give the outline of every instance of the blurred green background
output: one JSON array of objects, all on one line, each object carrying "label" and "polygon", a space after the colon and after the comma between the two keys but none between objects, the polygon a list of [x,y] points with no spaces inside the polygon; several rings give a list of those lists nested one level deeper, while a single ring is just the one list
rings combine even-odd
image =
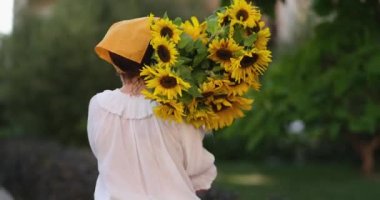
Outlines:
[{"label": "blurred green background", "polygon": [[[208,195],[207,199],[268,199],[272,200],[337,199],[380,199],[380,180],[376,163],[380,158],[376,152],[380,146],[380,0],[257,0],[252,2],[262,10],[265,20],[272,30],[271,49],[273,53],[273,62],[263,77],[261,92],[249,94],[255,98],[254,108],[246,113],[246,117],[235,122],[233,126],[214,133],[206,138],[205,145],[216,157],[219,174],[214,186],[227,193],[224,197],[213,194]],[[98,92],[119,87],[121,84],[112,67],[96,57],[93,48],[101,39],[111,24],[117,21],[147,15],[151,12],[159,16],[166,12],[171,17],[188,18],[193,15],[203,18],[210,14],[221,5],[228,5],[230,1],[208,0],[138,0],[121,1],[113,0],[15,0],[14,8],[13,31],[9,34],[0,34],[0,140],[19,139],[24,142],[30,138],[57,142],[65,148],[89,149],[86,132],[87,110],[89,99]],[[0,177],[0,184],[14,193],[21,190],[13,189]],[[26,198],[20,193],[19,199]]]}]

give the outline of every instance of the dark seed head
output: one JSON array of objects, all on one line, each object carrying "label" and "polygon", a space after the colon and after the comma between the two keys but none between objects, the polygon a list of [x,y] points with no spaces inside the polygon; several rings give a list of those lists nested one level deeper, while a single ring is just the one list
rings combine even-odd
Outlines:
[{"label": "dark seed head", "polygon": [[157,53],[159,57],[162,62],[169,62],[171,57],[170,52],[167,47],[163,45],[159,45],[157,49]]},{"label": "dark seed head", "polygon": [[230,59],[230,57],[231,59],[233,55],[231,51],[227,49],[219,49],[218,51],[217,49],[216,56],[220,59],[225,61],[229,61]]},{"label": "dark seed head", "polygon": [[256,27],[248,28],[246,29],[246,33],[248,36],[254,33],[258,34],[257,33],[261,30],[260,29],[259,25],[254,26]]},{"label": "dark seed head", "polygon": [[242,60],[240,62],[241,67],[244,68],[250,67],[257,61],[258,57],[259,56],[255,53],[251,56],[244,56]]},{"label": "dark seed head", "polygon": [[223,26],[227,26],[230,22],[230,20],[229,16],[225,16],[222,21],[221,25]]},{"label": "dark seed head", "polygon": [[202,93],[202,95],[205,99],[206,98],[211,96],[215,93],[211,91],[210,92],[206,92]]},{"label": "dark seed head", "polygon": [[170,28],[166,26],[162,28],[160,32],[160,34],[162,37],[166,37],[166,36],[170,38],[174,37],[173,36],[173,30]]},{"label": "dark seed head", "polygon": [[164,87],[165,88],[169,89],[175,87],[177,84],[177,80],[173,77],[167,76],[165,76],[161,78],[160,81],[160,85]]},{"label": "dark seed head", "polygon": [[238,81],[237,81],[233,78],[230,76],[229,77],[229,81],[232,83],[229,85],[234,86],[239,85]]},{"label": "dark seed head", "polygon": [[247,20],[249,16],[248,12],[246,10],[242,9],[240,9],[236,14],[236,18],[239,20],[243,21],[243,22]]}]

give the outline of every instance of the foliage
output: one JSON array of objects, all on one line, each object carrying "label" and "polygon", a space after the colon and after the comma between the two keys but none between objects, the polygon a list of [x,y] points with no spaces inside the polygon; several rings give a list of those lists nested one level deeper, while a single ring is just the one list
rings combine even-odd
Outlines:
[{"label": "foliage", "polygon": [[239,132],[249,139],[247,147],[254,147],[261,141],[287,135],[289,123],[298,119],[302,120],[306,125],[305,133],[311,136],[319,137],[327,134],[331,139],[349,133],[360,134],[364,137],[369,137],[374,134],[379,134],[380,128],[380,67],[380,55],[376,52],[380,52],[380,15],[379,2],[374,0],[362,1],[334,1],[333,6],[330,6],[331,1],[323,0],[316,0],[314,7],[319,14],[328,15],[327,19],[322,18],[323,22],[316,27],[313,37],[293,53],[289,53],[279,58],[275,64],[270,67],[264,79],[261,93],[256,95],[256,103],[252,111],[234,127],[225,131],[228,133]]},{"label": "foliage", "polygon": [[[63,142],[87,144],[86,129],[87,108],[90,97],[96,93],[108,88],[112,89],[118,87],[120,83],[112,68],[97,58],[93,50],[94,46],[101,40],[109,26],[116,21],[147,15],[148,11],[155,9],[160,6],[165,6],[169,13],[179,13],[183,10],[181,6],[185,1],[176,2],[168,1],[160,2],[144,0],[140,1],[94,0],[67,0],[57,2],[53,7],[50,16],[40,16],[34,15],[28,10],[24,11],[22,16],[16,16],[18,21],[11,36],[1,37],[0,58],[0,133],[13,135],[18,134],[34,134],[52,137]],[[187,11],[197,14],[204,15],[204,11],[189,9]]]}]

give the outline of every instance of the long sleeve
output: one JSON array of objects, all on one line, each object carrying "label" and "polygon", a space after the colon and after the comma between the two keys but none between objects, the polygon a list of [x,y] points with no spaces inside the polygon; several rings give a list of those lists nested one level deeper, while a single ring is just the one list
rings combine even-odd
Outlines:
[{"label": "long sleeve", "polygon": [[100,125],[101,127],[104,123],[107,112],[99,106],[96,96],[95,96],[90,100],[88,112],[87,131],[88,136],[89,144],[94,155],[97,157],[96,140],[97,136],[99,133]]},{"label": "long sleeve", "polygon": [[94,143],[95,139],[94,131],[95,133],[96,117],[97,107],[96,107],[94,98],[95,97],[91,98],[88,109],[88,113],[87,128],[87,133],[90,147],[94,155],[96,155],[95,151],[95,147]]},{"label": "long sleeve", "polygon": [[180,127],[180,133],[182,136],[182,143],[184,151],[184,166],[193,185],[194,190],[209,189],[217,174],[217,170],[214,164],[214,156],[203,147],[203,143],[204,133],[199,129],[197,129],[190,125],[182,124]]}]

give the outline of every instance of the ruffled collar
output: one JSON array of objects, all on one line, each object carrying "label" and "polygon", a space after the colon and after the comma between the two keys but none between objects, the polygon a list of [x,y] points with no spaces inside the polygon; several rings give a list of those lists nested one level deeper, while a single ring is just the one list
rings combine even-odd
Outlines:
[{"label": "ruffled collar", "polygon": [[145,118],[153,114],[152,108],[157,104],[149,100],[145,99],[143,95],[134,96],[121,92],[119,88],[114,90],[106,90],[102,92],[97,94],[96,97],[97,101],[101,107],[108,111],[112,113],[120,116],[127,119],[140,119]]}]

